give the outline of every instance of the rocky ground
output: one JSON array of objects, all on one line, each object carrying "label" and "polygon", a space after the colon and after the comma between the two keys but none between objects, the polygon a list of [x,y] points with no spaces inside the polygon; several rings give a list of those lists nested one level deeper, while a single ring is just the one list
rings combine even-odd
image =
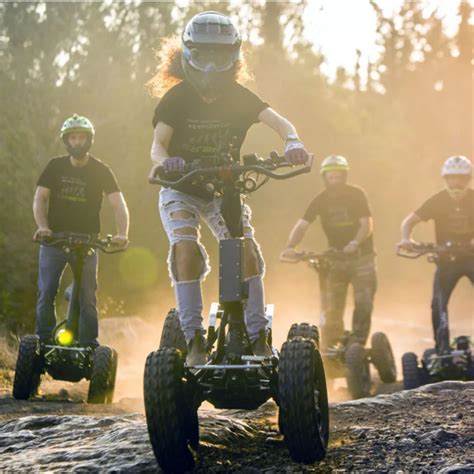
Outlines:
[{"label": "rocky ground", "polygon": [[[331,406],[331,437],[328,455],[320,464],[302,465],[291,462],[284,444],[277,433],[275,404],[267,403],[256,412],[200,410],[202,445],[196,470],[203,473],[232,472],[238,473],[339,472],[474,472],[474,383],[444,382],[412,391],[404,391],[356,401],[338,403]],[[13,401],[6,393],[0,399],[0,472],[23,472],[27,469],[36,472],[157,472],[158,468],[149,444],[144,416],[139,413],[141,403],[128,398],[109,406],[91,406],[79,401],[70,401],[70,395],[63,391],[57,395],[26,402]]]},{"label": "rocky ground", "polygon": [[[375,397],[347,402],[347,389],[337,385],[332,387],[330,400],[334,402],[331,406],[331,437],[327,458],[318,464],[304,465],[293,463],[278,432],[275,404],[269,402],[255,412],[237,411],[216,411],[205,405],[200,411],[201,443],[196,472],[201,473],[232,472],[236,473],[337,472],[434,472],[439,473],[474,472],[474,383],[444,382],[412,391],[401,391],[401,384],[374,384]],[[148,438],[143,410],[142,393],[143,362],[149,350],[157,344],[156,330],[130,318],[125,321],[104,320],[110,326],[101,329],[111,340],[102,341],[119,349],[120,362],[115,399],[119,401],[109,406],[85,405],[87,383],[71,384],[46,379],[41,385],[42,397],[23,402],[13,400],[10,395],[16,351],[9,350],[0,342],[0,472],[101,472],[126,473],[159,472]]]}]

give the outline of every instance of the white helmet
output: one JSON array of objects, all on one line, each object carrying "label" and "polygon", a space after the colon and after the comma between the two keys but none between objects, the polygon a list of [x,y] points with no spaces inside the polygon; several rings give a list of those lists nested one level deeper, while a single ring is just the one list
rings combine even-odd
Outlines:
[{"label": "white helmet", "polygon": [[461,155],[456,155],[448,158],[445,162],[442,167],[442,176],[455,175],[472,175],[472,164],[470,160],[466,157]]}]

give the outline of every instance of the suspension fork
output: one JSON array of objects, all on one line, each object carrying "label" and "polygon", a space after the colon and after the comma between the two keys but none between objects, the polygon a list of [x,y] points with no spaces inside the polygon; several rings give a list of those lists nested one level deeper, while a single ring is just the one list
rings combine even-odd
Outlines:
[{"label": "suspension fork", "polygon": [[76,254],[73,271],[73,282],[71,296],[68,306],[66,328],[74,334],[74,339],[78,340],[79,334],[80,301],[81,284],[85,258],[87,256],[81,248]]},{"label": "suspension fork", "polygon": [[[250,343],[247,331],[245,326],[244,309],[244,302],[247,297],[247,289],[243,277],[243,256],[245,241],[243,237],[227,239],[220,241],[220,253],[219,292],[219,301],[224,310],[224,313],[218,336],[218,357],[226,355],[230,358],[238,357],[250,351]],[[228,334],[229,340],[225,342],[225,326],[228,325]]]}]

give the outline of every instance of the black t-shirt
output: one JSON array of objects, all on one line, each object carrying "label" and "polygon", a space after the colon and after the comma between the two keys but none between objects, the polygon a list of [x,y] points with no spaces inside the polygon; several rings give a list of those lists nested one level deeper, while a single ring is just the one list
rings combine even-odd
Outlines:
[{"label": "black t-shirt", "polygon": [[[204,102],[197,92],[187,81],[183,81],[169,90],[162,98],[156,107],[152,123],[154,128],[161,121],[173,128],[173,134],[167,151],[170,156],[179,156],[189,162],[195,159],[210,157],[214,157],[227,148],[231,141],[239,151],[248,131],[253,124],[258,122],[258,115],[270,106],[248,89],[235,82],[230,85],[225,94],[211,103]],[[192,189],[188,188],[183,190],[198,195],[203,195],[203,190]]]},{"label": "black t-shirt", "polygon": [[474,189],[469,189],[461,201],[455,201],[449,194],[447,190],[441,191],[430,198],[414,213],[424,221],[433,219],[435,224],[436,243],[443,244],[447,242],[468,243],[474,238]]},{"label": "black t-shirt", "polygon": [[[342,250],[349,242],[355,238],[360,226],[360,218],[366,217],[370,217],[371,213],[366,195],[361,188],[351,185],[345,185],[337,190],[327,189],[318,194],[310,204],[304,215],[303,219],[310,223],[320,216],[323,229],[327,237],[328,241],[330,247]],[[361,243],[360,248],[362,254],[372,253],[374,251],[373,238],[371,234],[365,241]]]},{"label": "black t-shirt", "polygon": [[120,191],[114,175],[110,168],[99,160],[91,156],[84,167],[75,167],[71,164],[69,156],[62,156],[53,159],[48,163],[38,180],[37,185],[50,189],[50,195],[48,217],[48,223],[51,230],[55,232],[100,233],[100,212],[103,194],[109,194]]}]

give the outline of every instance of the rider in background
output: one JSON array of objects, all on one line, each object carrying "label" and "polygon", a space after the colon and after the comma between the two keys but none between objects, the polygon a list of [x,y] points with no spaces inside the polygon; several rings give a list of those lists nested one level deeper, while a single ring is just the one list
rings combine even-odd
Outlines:
[{"label": "rider in background", "polygon": [[[109,167],[88,153],[93,143],[95,132],[92,122],[85,117],[75,115],[65,120],[60,133],[68,154],[51,159],[40,176],[38,181],[33,204],[34,217],[38,228],[34,235],[34,239],[50,236],[54,233],[67,232],[89,234],[98,237],[100,230],[100,210],[104,193],[106,194],[114,212],[118,233],[112,240],[115,245],[126,246],[128,242],[129,217],[127,207],[114,175]],[[38,297],[37,305],[36,332],[42,342],[51,343],[52,332],[56,324],[55,301],[61,278],[66,264],[74,265],[74,255],[65,253],[61,248],[41,246],[39,256]],[[85,257],[81,286],[80,304],[79,343],[85,346],[98,346],[98,318],[96,304],[97,274],[98,259],[96,251]]]},{"label": "rider in background", "polygon": [[354,308],[352,322],[352,332],[350,342],[358,342],[364,346],[370,330],[373,301],[377,286],[373,237],[373,221],[365,192],[360,188],[346,183],[349,165],[344,157],[332,154],[322,162],[320,171],[326,188],[313,199],[304,215],[291,231],[286,250],[282,253],[282,257],[288,260],[297,259],[300,252],[295,248],[302,240],[311,223],[319,216],[330,248],[341,252],[343,258],[332,259],[322,290],[321,300],[323,301],[321,315],[322,344],[325,349],[338,343],[344,335],[344,327],[343,318],[348,287],[350,283],[354,291]]},{"label": "rider in background", "polygon": [[[261,122],[275,130],[286,143],[285,156],[291,164],[304,164],[308,155],[293,125],[252,92],[240,84],[246,79],[245,62],[241,52],[241,36],[229,17],[216,12],[205,12],[197,15],[188,22],[182,34],[181,44],[172,39],[165,41],[159,58],[160,62],[157,73],[148,84],[153,95],[161,98],[153,117],[154,135],[151,156],[154,165],[151,177],[159,166],[166,172],[184,172],[186,164],[196,159],[217,157],[227,150],[232,141],[234,150],[239,151],[249,128],[255,123]],[[198,365],[206,362],[206,355],[202,312],[203,308],[201,283],[209,271],[208,256],[200,240],[200,217],[206,222],[217,240],[229,238],[229,233],[220,211],[220,200],[203,186],[186,186],[179,190],[164,188],[160,190],[159,208],[162,222],[170,243],[169,262],[170,277],[174,287],[181,325],[188,345],[187,365]],[[255,239],[250,207],[246,203],[243,208],[243,226],[246,242],[244,254],[244,275],[249,285],[249,294],[245,310],[245,319],[253,350],[258,355],[270,355],[271,351],[266,342],[266,324],[263,281],[264,263],[259,246]]]},{"label": "rider in background", "polygon": [[[434,220],[436,240],[437,245],[456,244],[474,246],[474,190],[470,187],[472,179],[472,164],[469,159],[463,156],[452,156],[446,160],[442,168],[442,173],[447,187],[430,198],[417,210],[406,217],[403,221],[401,227],[402,238],[397,247],[410,251],[418,244],[411,237],[413,228],[422,221]],[[449,352],[448,304],[451,294],[457,283],[465,275],[474,284],[474,257],[466,256],[453,259],[442,259],[437,262],[437,267],[434,278],[432,305],[432,321],[437,353],[442,354]]]}]

